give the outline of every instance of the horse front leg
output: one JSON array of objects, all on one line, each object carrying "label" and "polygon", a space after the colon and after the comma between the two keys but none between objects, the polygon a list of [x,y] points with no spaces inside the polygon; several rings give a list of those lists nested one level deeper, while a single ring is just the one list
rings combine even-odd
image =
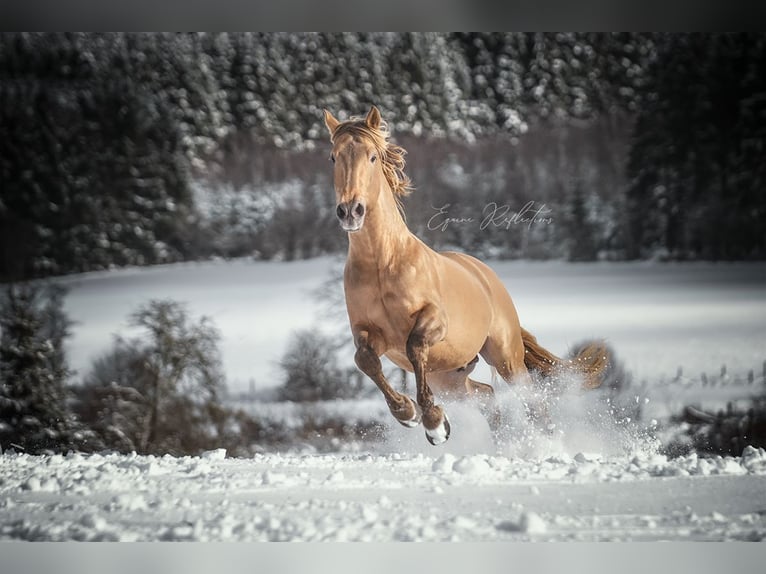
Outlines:
[{"label": "horse front leg", "polygon": [[419,312],[414,326],[407,340],[406,349],[408,358],[413,367],[416,379],[417,397],[417,402],[421,410],[427,439],[433,445],[441,444],[449,438],[450,432],[450,424],[442,408],[434,404],[433,394],[427,383],[426,376],[429,348],[445,338],[446,332],[446,319],[441,311],[435,305],[428,305]]},{"label": "horse front leg", "polygon": [[378,387],[384,396],[390,411],[396,420],[406,427],[416,427],[420,421],[420,413],[416,405],[409,397],[394,390],[388,382],[382,370],[382,365],[379,357],[382,353],[380,347],[382,339],[373,335],[371,330],[359,330],[355,337],[355,342],[357,349],[355,355],[355,361],[359,369],[371,379]]}]

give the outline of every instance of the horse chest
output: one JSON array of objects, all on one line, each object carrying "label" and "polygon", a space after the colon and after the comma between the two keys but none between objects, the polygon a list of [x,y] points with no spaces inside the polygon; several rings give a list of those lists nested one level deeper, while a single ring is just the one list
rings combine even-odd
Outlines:
[{"label": "horse chest", "polygon": [[375,326],[382,331],[389,344],[397,345],[405,341],[414,323],[414,315],[418,309],[417,299],[412,294],[397,288],[398,282],[392,277],[387,277],[382,280],[374,277],[364,281],[358,281],[346,286],[346,296],[350,319],[352,323]]}]

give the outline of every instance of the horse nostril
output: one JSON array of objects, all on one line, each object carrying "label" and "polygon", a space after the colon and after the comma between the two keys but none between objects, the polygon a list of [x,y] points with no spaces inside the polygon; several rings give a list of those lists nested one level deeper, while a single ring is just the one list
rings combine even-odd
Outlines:
[{"label": "horse nostril", "polygon": [[345,207],[341,204],[338,204],[336,212],[339,219],[344,219],[346,216],[346,211]]},{"label": "horse nostril", "polygon": [[358,202],[354,209],[354,212],[357,217],[361,217],[364,215],[365,209],[363,204],[359,203]]}]

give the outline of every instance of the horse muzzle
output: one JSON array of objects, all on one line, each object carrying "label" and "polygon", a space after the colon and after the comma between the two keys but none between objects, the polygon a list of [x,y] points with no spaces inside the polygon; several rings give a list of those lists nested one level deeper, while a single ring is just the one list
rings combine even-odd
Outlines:
[{"label": "horse muzzle", "polygon": [[355,199],[351,201],[340,203],[336,209],[336,214],[343,230],[347,232],[355,232],[360,230],[363,224],[366,210],[363,204]]}]

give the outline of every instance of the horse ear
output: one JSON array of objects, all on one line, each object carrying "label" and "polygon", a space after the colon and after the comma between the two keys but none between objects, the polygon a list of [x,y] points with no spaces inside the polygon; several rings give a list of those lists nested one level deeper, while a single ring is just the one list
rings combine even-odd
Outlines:
[{"label": "horse ear", "polygon": [[340,123],[340,121],[333,116],[331,112],[324,108],[324,116],[325,124],[331,136]]},{"label": "horse ear", "polygon": [[366,117],[366,122],[367,126],[373,129],[377,129],[381,124],[381,116],[380,112],[377,107],[373,105],[368,113]]}]

